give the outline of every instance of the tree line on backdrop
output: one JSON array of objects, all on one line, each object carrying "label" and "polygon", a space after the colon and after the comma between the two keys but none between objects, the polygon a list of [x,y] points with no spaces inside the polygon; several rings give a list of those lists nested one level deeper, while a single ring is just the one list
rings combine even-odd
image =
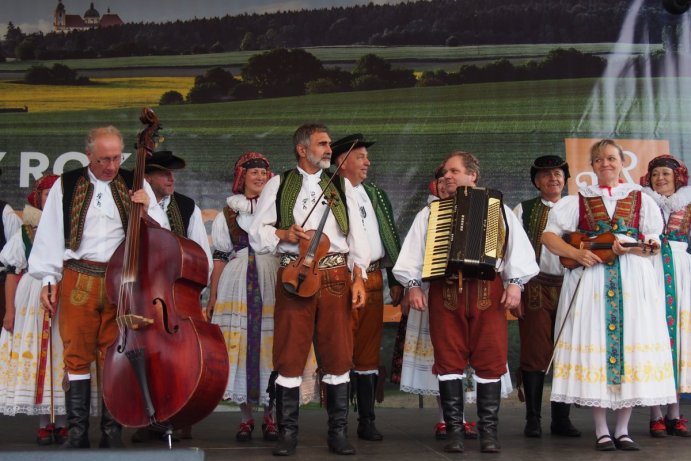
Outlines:
[{"label": "tree line on backdrop", "polygon": [[[478,2],[474,0],[421,0],[383,5],[374,4],[258,14],[249,14],[158,23],[128,23],[123,25],[68,33],[41,33],[25,34],[11,22],[0,48],[0,61],[9,58],[32,60],[214,53],[228,51],[247,51],[316,46],[361,45],[424,45],[453,46],[510,43],[583,43],[616,42],[618,32],[631,5],[630,0],[574,2],[570,0],[504,0],[500,2]],[[661,43],[665,34],[678,18],[665,11],[660,1],[647,0],[638,14],[646,18],[647,28],[636,31],[633,41],[640,43]],[[327,24],[326,28],[313,26]]]}]

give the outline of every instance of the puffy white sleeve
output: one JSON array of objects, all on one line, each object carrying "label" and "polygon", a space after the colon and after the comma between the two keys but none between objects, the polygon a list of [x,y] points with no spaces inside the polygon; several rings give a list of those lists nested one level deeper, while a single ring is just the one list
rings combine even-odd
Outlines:
[{"label": "puffy white sleeve", "polygon": [[576,231],[578,226],[579,214],[578,195],[570,195],[559,200],[551,210],[548,215],[548,221],[543,232],[551,232],[561,237],[566,233]]},{"label": "puffy white sleeve", "polygon": [[427,229],[430,211],[429,207],[425,207],[418,212],[405,238],[398,258],[392,270],[397,281],[406,287],[410,284],[417,284],[421,283],[422,269],[424,258]]},{"label": "puffy white sleeve", "polygon": [[187,237],[200,245],[207,257],[209,269],[209,277],[213,269],[213,262],[207,233],[205,228],[201,211],[199,207],[195,205],[187,230]]},{"label": "puffy white sleeve", "polygon": [[62,278],[62,274],[65,245],[62,201],[63,197],[61,178],[59,178],[51,188],[43,210],[28,262],[28,273],[33,277],[42,281],[43,287],[49,283],[55,284]]},{"label": "puffy white sleeve", "polygon": [[643,238],[645,242],[652,240],[660,244],[660,235],[664,229],[664,224],[660,210],[655,200],[646,194],[641,194],[642,199],[640,213],[640,224],[639,229],[641,234],[638,239]]},{"label": "puffy white sleeve", "polygon": [[6,204],[2,212],[2,217],[5,237],[5,241],[8,242],[17,232],[22,225],[22,221],[11,206]]},{"label": "puffy white sleeve", "polygon": [[27,268],[28,264],[25,254],[26,250],[21,231],[18,230],[7,242],[0,252],[0,263],[7,267],[11,267],[15,268],[15,273],[19,274],[22,271]]},{"label": "puffy white sleeve", "polygon": [[227,253],[232,253],[233,249],[233,244],[230,237],[229,231],[224,213],[219,213],[214,219],[211,232],[212,244],[214,251],[219,251]]},{"label": "puffy white sleeve", "polygon": [[277,192],[280,185],[280,175],[276,175],[269,180],[265,186],[259,198],[252,223],[248,232],[250,244],[257,254],[264,254],[268,253],[275,254],[280,240],[275,234],[276,229],[275,225],[277,221],[276,208],[276,204]]}]

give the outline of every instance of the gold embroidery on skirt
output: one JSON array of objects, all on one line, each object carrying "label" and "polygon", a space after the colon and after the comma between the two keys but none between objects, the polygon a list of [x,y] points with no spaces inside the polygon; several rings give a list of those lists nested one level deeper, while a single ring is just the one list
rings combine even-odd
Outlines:
[{"label": "gold embroidery on skirt", "polygon": [[491,306],[492,302],[490,298],[491,292],[491,286],[489,281],[484,280],[480,280],[478,283],[478,300],[477,305],[479,310],[486,310]]}]

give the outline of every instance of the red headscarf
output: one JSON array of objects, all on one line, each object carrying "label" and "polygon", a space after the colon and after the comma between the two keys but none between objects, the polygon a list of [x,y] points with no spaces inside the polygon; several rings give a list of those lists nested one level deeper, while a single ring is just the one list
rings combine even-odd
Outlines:
[{"label": "red headscarf", "polygon": [[234,169],[234,179],[232,188],[232,192],[236,194],[240,194],[244,193],[245,179],[247,169],[252,168],[265,168],[267,171],[267,180],[271,178],[272,176],[268,159],[260,153],[251,151],[245,153],[236,161]]},{"label": "red headscarf", "polygon": [[667,167],[673,170],[675,186],[675,191],[684,186],[688,186],[688,170],[684,163],[680,160],[671,155],[660,155],[651,160],[648,165],[648,170],[646,175],[642,176],[640,182],[642,186],[652,187],[651,184],[651,177],[654,169],[658,167]]},{"label": "red headscarf", "polygon": [[33,189],[27,197],[29,204],[38,209],[42,209],[41,203],[41,199],[42,191],[45,190],[50,189],[59,177],[59,175],[49,174],[43,176],[35,181]]}]

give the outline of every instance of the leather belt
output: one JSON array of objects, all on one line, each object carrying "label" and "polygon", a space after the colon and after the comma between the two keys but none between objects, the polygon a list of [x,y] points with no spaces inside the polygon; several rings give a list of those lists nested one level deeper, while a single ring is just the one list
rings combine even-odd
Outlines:
[{"label": "leather belt", "polygon": [[366,272],[368,273],[372,272],[379,271],[381,267],[381,263],[380,265],[381,260],[376,260],[378,261],[371,262],[369,266],[367,267]]},{"label": "leather belt", "polygon": [[95,277],[104,277],[107,267],[107,263],[103,263],[85,260],[75,260],[74,259],[65,261],[64,267],[83,274]]},{"label": "leather belt", "polygon": [[[331,253],[333,254],[328,254],[318,261],[318,269],[328,269],[347,265],[346,264],[346,258],[344,254],[340,253]],[[290,254],[281,254],[279,261],[281,267],[285,267],[292,262],[298,259],[298,255]]]}]

